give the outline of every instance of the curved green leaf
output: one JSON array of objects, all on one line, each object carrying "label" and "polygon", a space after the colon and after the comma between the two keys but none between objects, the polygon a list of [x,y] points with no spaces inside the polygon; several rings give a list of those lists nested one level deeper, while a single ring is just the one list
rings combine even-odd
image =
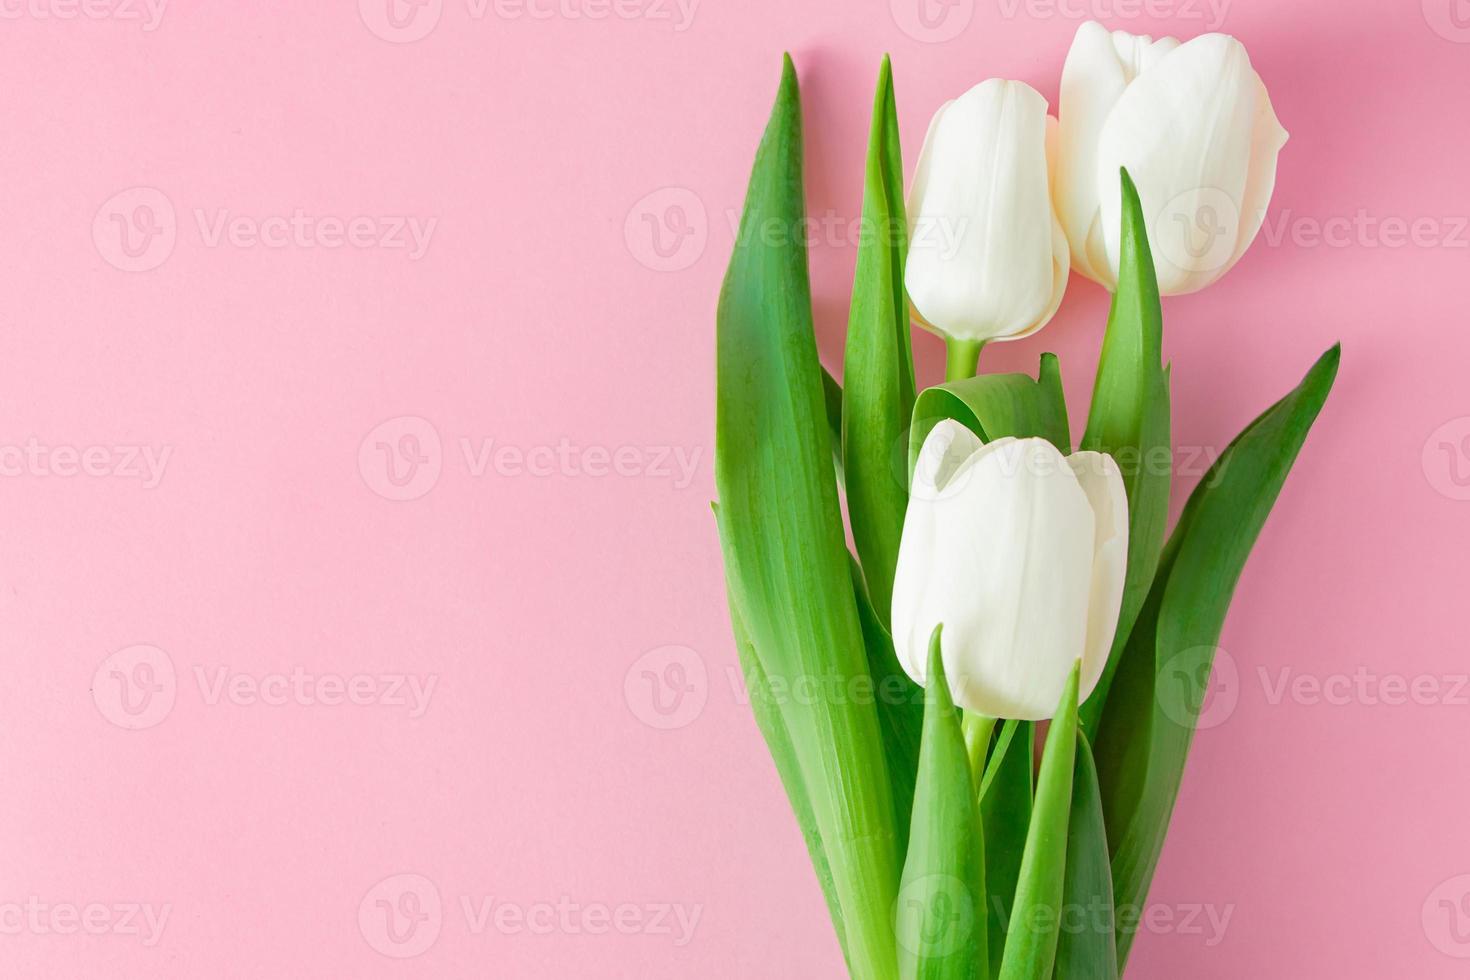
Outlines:
[{"label": "curved green leaf", "polygon": [[1049,980],[1054,966],[1062,909],[1068,828],[1078,731],[1077,710],[1080,663],[1073,668],[1048,732],[1037,779],[1037,789],[1000,971],[1001,980]]},{"label": "curved green leaf", "polygon": [[876,705],[886,758],[894,809],[897,853],[905,853],[919,759],[924,712],[924,690],[912,681],[897,659],[891,636],[879,621],[867,597],[856,562],[850,562],[854,588],[872,685],[872,697]]},{"label": "curved green leaf", "polygon": [[[991,754],[980,793],[980,808],[986,843],[987,927],[990,949],[997,952],[1003,949],[1012,912],[1033,803],[1035,723],[1008,719],[1002,728]],[[999,955],[991,955],[991,977],[998,976],[1001,961]]]},{"label": "curved green leaf", "polygon": [[780,712],[779,700],[773,691],[739,616],[733,596],[729,596],[729,605],[737,653],[743,673],[750,706],[775,764],[800,829],[840,941],[846,954],[846,935],[842,925],[841,910],[835,891],[831,870],[801,774],[796,754]]},{"label": "curved green leaf", "polygon": [[1079,448],[1112,453],[1123,475],[1129,503],[1129,542],[1124,593],[1113,647],[1098,684],[1080,710],[1083,729],[1095,734],[1122,651],[1155,573],[1167,521],[1171,466],[1169,390],[1161,353],[1162,317],[1158,287],[1139,196],[1125,169],[1121,171],[1122,215],[1119,285],[1112,299],[1087,425]]},{"label": "curved green leaf", "polygon": [[[1255,420],[1227,448],[1194,490],[1165,550],[1154,583],[1122,657],[1114,690],[1104,712],[1096,750],[1112,863],[1115,903],[1120,910],[1143,907],[1173,810],[1218,639],[1233,592],[1252,547],[1329,392],[1338,369],[1340,350],[1335,345],[1318,360],[1298,387]],[[1122,928],[1118,934],[1120,966],[1126,962],[1133,934]],[[1187,657],[1194,670],[1178,671],[1178,657]],[[1174,684],[1166,690],[1161,683],[1167,676]],[[1191,688],[1181,693],[1177,686],[1181,680]]]},{"label": "curved green leaf", "polygon": [[889,58],[884,56],[874,101],[866,169],[861,238],[857,256],[843,372],[845,391],[842,421],[843,451],[848,510],[854,540],[872,604],[885,628],[889,621],[895,567],[907,501],[907,489],[893,465],[894,448],[900,445],[916,398],[908,309],[903,279],[907,242],[899,134]]},{"label": "curved green leaf", "polygon": [[1115,937],[1115,920],[1109,854],[1098,779],[1091,749],[1084,734],[1079,731],[1068,832],[1062,928],[1058,944],[1053,980],[1117,980],[1119,974]]},{"label": "curved green leaf", "polygon": [[[720,296],[717,314],[716,484],[720,501],[718,515],[727,579],[737,614],[767,679],[785,690],[848,691],[857,678],[867,677],[866,653],[850,577],[812,322],[806,251],[802,235],[764,235],[771,226],[795,230],[803,222],[801,116],[796,73],[788,56],[771,118],[755,159],[739,233]],[[852,974],[862,980],[891,978],[895,957],[891,918],[898,874],[893,810],[880,731],[873,703],[842,696],[786,699],[778,707],[829,867]]]},{"label": "curved green leaf", "polygon": [[984,441],[1010,436],[1047,438],[1064,454],[1071,450],[1067,415],[1057,359],[1054,354],[1046,353],[1041,356],[1038,378],[1033,379],[1023,373],[984,374],[925,389],[915,402],[908,446],[908,469],[911,474],[925,439],[939,421],[952,418],[965,425]]},{"label": "curved green leaf", "polygon": [[824,366],[821,371],[823,387],[824,405],[830,431],[831,447],[839,485],[845,484],[845,474],[843,468],[842,434],[843,392],[840,384]]},{"label": "curved green leaf", "polygon": [[931,638],[923,726],[923,736],[907,854],[896,912],[899,976],[905,980],[983,980],[988,976],[985,920],[984,845],[967,749],[945,675],[941,651],[941,626],[936,626]]}]

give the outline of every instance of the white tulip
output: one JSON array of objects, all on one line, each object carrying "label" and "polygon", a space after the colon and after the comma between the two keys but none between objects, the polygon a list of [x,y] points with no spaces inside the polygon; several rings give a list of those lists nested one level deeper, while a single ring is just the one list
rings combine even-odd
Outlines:
[{"label": "white tulip", "polygon": [[1019,338],[1038,331],[1057,311],[1068,275],[1067,243],[1053,212],[1049,194],[1047,102],[1025,83],[991,78],[941,107],[932,119],[917,165],[908,204],[911,238],[904,279],[916,319],[927,328],[951,340],[978,342]]},{"label": "white tulip", "polygon": [[1274,187],[1278,153],[1288,138],[1273,110],[1270,98],[1242,43],[1227,34],[1205,34],[1182,44],[1172,36],[1159,39],[1109,31],[1093,21],[1080,26],[1066,60],[1061,83],[1054,192],[1057,210],[1070,243],[1073,268],[1112,290],[1118,275],[1121,203],[1120,168],[1126,168],[1138,190],[1162,295],[1191,293],[1216,281],[1236,263],[1259,231]]},{"label": "white tulip", "polygon": [[942,623],[942,661],[957,704],[989,717],[1040,720],[1053,715],[1074,663],[1082,661],[1080,699],[1085,700],[1099,680],[1113,640],[1124,586],[1128,529],[1127,501],[1120,470],[1110,455],[1083,451],[1065,457],[1046,440],[1004,438],[985,444],[960,423],[944,419],[927,436],[915,472],[897,563],[892,613],[893,638],[900,663],[917,684],[926,683],[928,641],[936,625]]}]

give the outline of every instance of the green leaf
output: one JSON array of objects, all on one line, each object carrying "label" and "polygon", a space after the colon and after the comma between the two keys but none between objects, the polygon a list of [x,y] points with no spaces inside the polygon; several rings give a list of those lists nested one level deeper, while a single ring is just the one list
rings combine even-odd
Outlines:
[{"label": "green leaf", "polygon": [[1098,779],[1091,749],[1084,734],[1079,731],[1067,841],[1063,907],[1065,911],[1053,976],[1055,980],[1117,980],[1119,974],[1115,937],[1115,920],[1108,846]]},{"label": "green leaf", "polygon": [[841,386],[823,366],[822,375],[824,406],[830,431],[834,460],[841,476],[842,458],[842,433],[843,391]]},{"label": "green leaf", "polygon": [[733,596],[728,596],[737,652],[742,669],[752,712],[766,742],[801,831],[839,937],[845,948],[846,939],[830,867],[801,776],[798,760],[779,710],[779,699],[772,690],[759,659],[740,620]]},{"label": "green leaf", "polygon": [[874,103],[867,159],[862,220],[863,235],[858,249],[844,364],[845,403],[842,418],[844,460],[848,513],[868,592],[882,624],[889,623],[894,575],[907,500],[907,489],[894,466],[895,449],[901,447],[915,399],[915,383],[910,341],[908,308],[903,280],[907,241],[899,135],[889,58],[885,57],[881,65]]},{"label": "green leaf", "polygon": [[939,421],[952,418],[965,425],[984,441],[1010,436],[1047,438],[1063,453],[1070,452],[1070,434],[1058,363],[1054,354],[1042,354],[1037,380],[1023,374],[984,374],[925,389],[917,398],[914,408],[908,448],[908,469],[911,474],[925,439]]},{"label": "green leaf", "polygon": [[905,853],[919,757],[924,713],[924,690],[914,683],[898,661],[891,636],[879,621],[867,597],[856,562],[850,562],[860,621],[865,643],[872,688],[870,692],[854,692],[855,696],[867,697],[870,693],[876,705],[885,753],[895,814],[896,848],[898,853]]},{"label": "green leaf", "polygon": [[1154,575],[1166,527],[1171,472],[1169,391],[1161,354],[1162,318],[1158,287],[1139,196],[1127,170],[1121,171],[1122,215],[1119,283],[1113,297],[1086,427],[1080,449],[1111,453],[1120,466],[1129,502],[1129,541],[1124,593],[1111,654],[1095,690],[1081,709],[1081,723],[1088,734],[1095,734],[1122,651]]},{"label": "green leaf", "polygon": [[829,867],[851,972],[863,980],[891,977],[896,958],[891,919],[898,875],[893,808],[875,705],[845,695],[858,678],[867,677],[867,659],[849,571],[813,329],[805,242],[800,234],[762,234],[771,227],[798,229],[803,221],[800,104],[795,72],[788,56],[770,122],[756,155],[739,234],[718,304],[716,448],[715,476],[720,502],[718,514],[728,584],[737,613],[768,681],[784,690],[836,691],[838,696],[786,699],[779,711]]},{"label": "green leaf", "polygon": [[984,845],[967,749],[945,675],[941,652],[941,626],[936,626],[931,638],[923,726],[923,738],[907,855],[896,909],[899,976],[905,980],[982,980],[988,975],[986,933],[981,911],[985,906]]},{"label": "green leaf", "polygon": [[[1030,820],[1033,799],[1035,723],[1008,719],[1002,728],[990,757],[980,794],[980,809],[986,844],[987,928],[990,950],[999,952],[1003,948],[1013,906]],[[991,956],[991,977],[997,976],[1000,968],[1000,956]]]},{"label": "green leaf", "polygon": [[1072,670],[1049,730],[1038,774],[1036,795],[999,976],[1004,980],[1049,980],[1053,971],[1062,909],[1068,828],[1078,731],[1077,708],[1080,662]]},{"label": "green leaf", "polygon": [[[1125,650],[1099,733],[1097,754],[1112,861],[1115,907],[1127,911],[1143,907],[1164,841],[1227,609],[1247,557],[1329,392],[1338,369],[1340,350],[1336,345],[1318,360],[1298,387],[1250,424],[1228,447],[1193,492],[1163,554],[1155,581]],[[1118,934],[1120,968],[1127,960],[1132,934],[1120,920]]]}]

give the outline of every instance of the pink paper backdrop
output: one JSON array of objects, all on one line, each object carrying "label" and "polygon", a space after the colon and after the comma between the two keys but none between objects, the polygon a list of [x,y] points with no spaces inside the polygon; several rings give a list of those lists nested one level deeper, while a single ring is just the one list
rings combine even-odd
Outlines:
[{"label": "pink paper backdrop", "polygon": [[[1130,977],[1453,978],[1470,971],[1470,692],[1464,623],[1470,492],[1470,391],[1466,391],[1470,13],[1464,1],[1191,0],[821,0],[375,0],[237,5],[133,0],[4,0],[0,10],[0,716],[0,977],[95,978],[839,977],[842,965],[800,839],[737,683],[712,516],[713,305],[752,155],[787,47],[796,54],[806,99],[809,212],[821,221],[813,256],[823,357],[838,366],[870,94],[880,53],[892,52],[908,160],[937,104],[988,74],[1023,78],[1054,99],[1063,55],[1080,19],[1189,36],[1216,27],[1244,38],[1291,135],[1263,239],[1219,286],[1165,305],[1178,441],[1189,473],[1341,338],[1343,374],[1246,572]],[[1031,370],[1040,351],[1057,350],[1077,414],[1088,393],[1107,300],[1100,288],[1075,279],[1059,317],[1039,335],[986,353],[989,370]],[[939,342],[917,337],[922,381],[940,374]]]}]

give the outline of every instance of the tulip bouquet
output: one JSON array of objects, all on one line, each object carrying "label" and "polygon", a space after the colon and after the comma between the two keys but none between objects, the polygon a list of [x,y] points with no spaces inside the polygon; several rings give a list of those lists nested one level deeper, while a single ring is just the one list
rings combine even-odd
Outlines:
[{"label": "tulip bouquet", "polygon": [[[789,58],[756,161],[718,310],[717,512],[733,628],[754,711],[804,837],[851,975],[858,978],[1115,978],[1122,973],[1171,816],[1226,610],[1246,558],[1333,383],[1339,352],[1329,349],[1296,388],[1254,420],[1217,459],[1166,538],[1171,459],[1169,373],[1161,358],[1161,295],[1192,292],[1219,278],[1240,256],[1259,228],[1285,135],[1243,47],[1227,35],[1153,41],[1084,24],[1066,61],[1057,120],[1037,92],[1020,82],[986,80],[935,113],[905,200],[891,67],[881,66],[866,161],[862,223],[841,386],[818,363],[806,258],[803,228],[801,116],[796,74]],[[1086,424],[1075,447],[1055,356],[1042,355],[1037,375],[976,373],[981,346],[1037,332],[1057,311],[1071,268],[1113,292]],[[942,336],[948,352],[945,383],[916,390],[910,322]]]}]

